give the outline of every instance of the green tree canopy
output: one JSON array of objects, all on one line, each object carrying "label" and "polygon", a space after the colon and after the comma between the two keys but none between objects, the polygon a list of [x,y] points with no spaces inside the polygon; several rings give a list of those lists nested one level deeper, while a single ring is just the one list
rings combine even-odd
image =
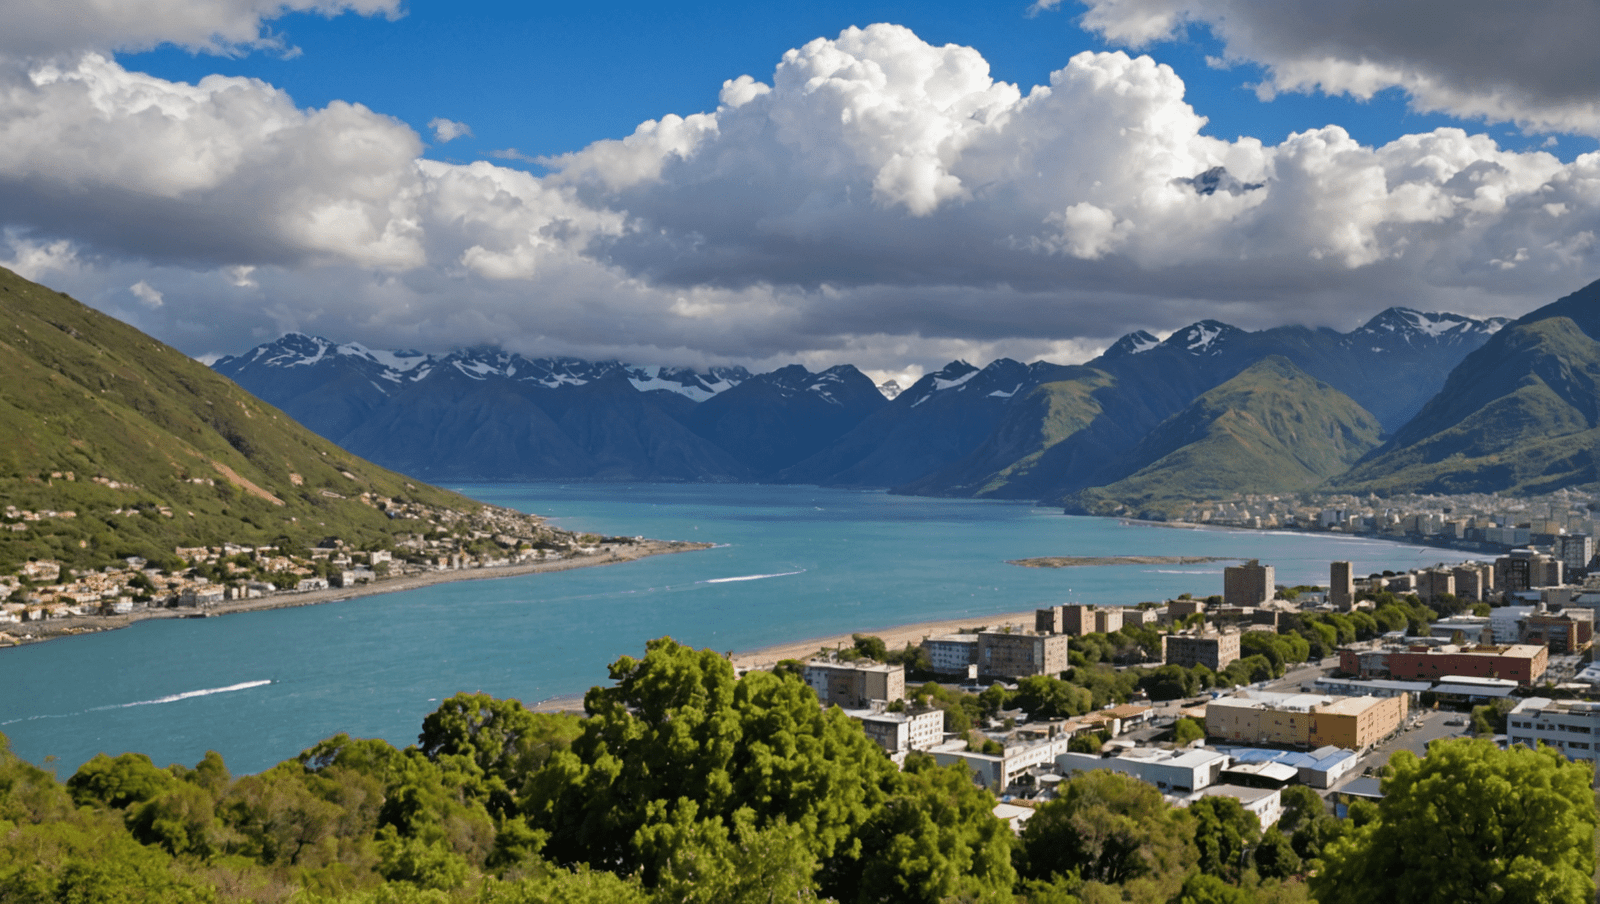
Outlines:
[{"label": "green tree canopy", "polygon": [[1056,798],[1040,806],[1026,824],[1021,835],[1023,875],[1036,880],[1075,875],[1088,880],[1116,885],[1152,872],[1181,871],[1195,861],[1187,815],[1168,806],[1156,787],[1108,770],[1096,770],[1060,783]]},{"label": "green tree canopy", "polygon": [[1404,750],[1392,756],[1377,819],[1349,833],[1323,851],[1324,868],[1312,879],[1311,890],[1321,904],[1364,904],[1371,901],[1444,902],[1523,902],[1530,904],[1575,904],[1593,901],[1595,806],[1588,765],[1567,761],[1554,749],[1498,748],[1492,741],[1459,739],[1435,742],[1424,759]]}]

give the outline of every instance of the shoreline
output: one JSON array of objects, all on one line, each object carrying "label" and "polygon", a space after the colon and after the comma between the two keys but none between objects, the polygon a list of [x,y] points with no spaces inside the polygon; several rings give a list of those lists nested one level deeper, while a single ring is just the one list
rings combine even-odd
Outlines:
[{"label": "shoreline", "polygon": [[1034,625],[1035,609],[1021,612],[1008,612],[885,626],[783,642],[749,650],[734,652],[731,659],[736,671],[770,668],[782,659],[804,659],[824,647],[853,645],[852,634],[876,636],[891,650],[903,649],[908,643],[915,644],[927,637],[955,633],[961,628],[983,626],[993,630],[1006,626],[1018,626],[1030,631]]},{"label": "shoreline", "polygon": [[0,632],[12,641],[0,645],[0,651],[61,638],[121,629],[143,620],[218,617],[231,614],[308,606],[382,594],[401,592],[444,583],[507,578],[624,563],[650,557],[712,548],[714,544],[704,542],[645,540],[636,543],[611,547],[608,553],[548,562],[428,572],[402,576],[346,588],[333,588],[296,593],[286,592],[253,599],[227,601],[203,608],[168,608],[148,609],[122,615],[100,616],[76,616],[11,626]]}]

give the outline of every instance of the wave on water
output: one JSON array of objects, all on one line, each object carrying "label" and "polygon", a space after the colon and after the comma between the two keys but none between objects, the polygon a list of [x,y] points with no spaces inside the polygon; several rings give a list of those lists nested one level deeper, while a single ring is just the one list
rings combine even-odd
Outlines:
[{"label": "wave on water", "polygon": [[1193,570],[1171,569],[1146,569],[1144,573],[1168,574],[1191,575],[1214,575],[1223,573],[1219,570]]},{"label": "wave on water", "polygon": [[272,679],[262,679],[222,687],[202,689],[174,694],[154,699],[99,706],[72,713],[56,714],[43,714],[2,721],[0,725],[9,725],[17,722],[32,721],[40,719],[56,719],[123,708],[170,703],[193,698],[245,690],[272,684]]},{"label": "wave on water", "polygon": [[270,679],[245,682],[223,687],[189,691],[153,699],[95,708],[93,711],[170,703],[192,698],[244,690],[267,685],[273,683]]},{"label": "wave on water", "polygon": [[781,573],[748,575],[709,579],[702,580],[697,582],[703,584],[714,584],[749,581],[801,574],[805,572],[805,568],[801,570]]}]

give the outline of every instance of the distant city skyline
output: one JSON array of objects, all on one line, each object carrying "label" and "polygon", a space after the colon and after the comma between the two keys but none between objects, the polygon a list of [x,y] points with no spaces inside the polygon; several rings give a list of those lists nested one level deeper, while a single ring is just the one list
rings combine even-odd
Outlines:
[{"label": "distant city skyline", "polygon": [[1041,0],[999,8],[969,2],[813,4],[781,10],[730,4],[570,6],[382,0],[162,0],[100,8],[0,0],[8,25],[0,52],[0,264],[67,292],[203,359],[238,352],[292,329],[376,347],[439,350],[493,342],[520,353],[696,366],[851,363],[904,384],[954,358],[1082,361],[1136,328],[1164,334],[1208,316],[1252,330],[1290,322],[1348,330],[1389,305],[1513,317],[1600,278],[1595,240],[1600,224],[1600,78],[1585,44],[1600,31],[1600,9],[1583,2],[1249,3],[1238,0]]}]

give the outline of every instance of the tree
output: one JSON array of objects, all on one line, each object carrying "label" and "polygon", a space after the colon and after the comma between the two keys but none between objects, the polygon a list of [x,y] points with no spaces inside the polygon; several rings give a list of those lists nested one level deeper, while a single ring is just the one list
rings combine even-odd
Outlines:
[{"label": "tree", "polygon": [[1498,749],[1492,741],[1459,739],[1435,742],[1424,759],[1404,750],[1391,757],[1377,818],[1330,845],[1323,853],[1324,868],[1311,879],[1311,892],[1321,904],[1352,904],[1381,900],[1417,902],[1538,902],[1542,904],[1575,904],[1593,901],[1595,809],[1588,766],[1566,760],[1555,749]]},{"label": "tree", "polygon": [[1275,827],[1263,834],[1261,841],[1253,853],[1253,859],[1258,873],[1265,878],[1284,878],[1297,874],[1302,868],[1301,859],[1295,851],[1290,840]]},{"label": "tree", "polygon": [[1027,878],[1046,879],[1076,875],[1086,880],[1116,885],[1147,874],[1180,871],[1194,862],[1194,851],[1190,843],[1186,815],[1169,807],[1156,788],[1131,777],[1104,770],[1095,770],[1061,783],[1056,799],[1039,806],[1022,831],[1022,872]]},{"label": "tree", "polygon": [[1183,717],[1178,719],[1174,727],[1174,742],[1180,746],[1185,746],[1206,737],[1206,733],[1203,727],[1192,718]]},{"label": "tree", "polygon": [[1189,812],[1194,821],[1194,837],[1199,859],[1198,864],[1203,872],[1235,883],[1242,873],[1245,854],[1260,837],[1259,819],[1244,808],[1236,798],[1223,796],[1203,797],[1189,806]]}]

